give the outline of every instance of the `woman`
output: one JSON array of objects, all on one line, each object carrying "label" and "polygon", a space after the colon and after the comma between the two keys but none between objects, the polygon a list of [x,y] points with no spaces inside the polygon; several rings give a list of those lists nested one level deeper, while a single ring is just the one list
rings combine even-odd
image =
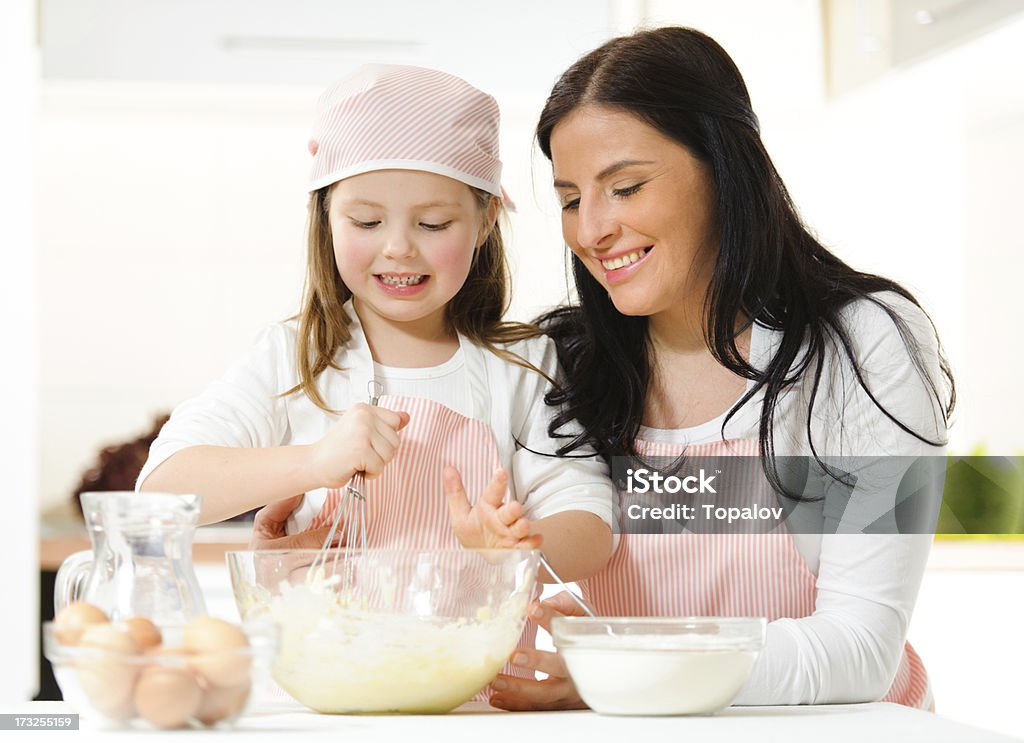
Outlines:
[{"label": "woman", "polygon": [[[548,401],[563,408],[551,431],[576,418],[586,431],[566,441],[562,454],[590,443],[614,466],[617,456],[744,454],[756,455],[781,502],[817,504],[820,527],[816,533],[622,535],[608,568],[580,586],[599,615],[757,615],[769,617],[767,644],[737,701],[741,704],[788,704],[892,701],[923,708],[932,707],[926,672],[905,637],[930,544],[928,534],[841,534],[865,529],[871,520],[855,508],[835,509],[849,500],[852,480],[832,466],[836,458],[941,455],[955,398],[950,372],[929,319],[909,292],[890,280],[854,270],[825,249],[804,227],[760,139],[744,81],[731,59],[711,38],[689,28],[661,28],[614,39],[575,62],[556,83],[540,117],[536,138],[552,166],[565,240],[572,252],[579,303],[548,314],[539,321],[556,340],[565,376],[563,390]],[[509,709],[568,708],[583,706],[557,656],[539,651],[520,651],[518,665],[551,675],[545,682],[501,677],[493,685],[492,704]],[[779,463],[782,456],[800,456],[826,474],[819,498],[789,486]],[[531,610],[543,626],[557,613],[576,613],[564,594]],[[891,502],[896,481],[880,486]]]}]

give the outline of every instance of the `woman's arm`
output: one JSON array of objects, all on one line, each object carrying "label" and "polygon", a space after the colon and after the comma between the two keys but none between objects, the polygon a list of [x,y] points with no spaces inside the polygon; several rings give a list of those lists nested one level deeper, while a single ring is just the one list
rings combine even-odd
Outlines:
[{"label": "woman's arm", "polygon": [[[590,577],[602,569],[610,558],[612,549],[612,531],[604,520],[592,513],[584,511],[564,511],[532,522],[530,533],[543,536],[542,548],[549,563],[563,581],[570,582]],[[557,582],[545,572],[541,577],[542,582],[551,583]]]},{"label": "woman's arm", "polygon": [[[550,384],[534,371],[522,370],[512,408],[512,430],[519,444],[512,458],[511,473],[515,493],[524,506],[524,514],[531,522],[531,533],[543,534],[543,549],[551,565],[563,580],[572,581],[590,577],[605,566],[612,550],[613,492],[608,465],[596,455],[586,457],[587,449],[580,449],[565,457],[554,456],[560,442],[549,435],[548,426],[556,411],[543,401]],[[553,341],[543,336],[514,348],[554,379],[558,375],[557,360]],[[550,576],[542,577],[547,582],[553,582]]]},{"label": "woman's arm", "polygon": [[888,692],[899,665],[913,607],[923,575],[932,535],[843,534],[823,536],[814,614],[800,619],[783,618],[768,624],[767,643],[735,703],[740,705],[853,703],[877,701]]},{"label": "woman's arm", "polygon": [[[927,557],[930,535],[860,535],[827,536],[821,558],[824,573],[819,578],[815,613],[800,619],[781,618],[768,624],[767,643],[734,705],[755,705],[851,703],[877,701],[888,692],[900,661],[910,615]],[[490,703],[511,710],[579,708],[582,704],[558,657],[548,651],[521,649],[512,655],[516,666],[549,674],[545,681],[500,676]],[[531,608],[531,618],[546,627],[551,616],[560,613],[580,613],[568,597],[561,595]]]},{"label": "woman's arm", "polygon": [[[833,481],[826,492],[824,533],[821,540],[813,615],[798,619],[780,619],[768,625],[767,643],[736,703],[741,704],[802,704],[876,701],[887,693],[897,671],[932,540],[926,518],[916,523],[905,533],[898,533],[894,508],[901,493],[900,482],[910,462],[919,457],[943,457],[944,448],[926,443],[895,425],[859,385],[848,361],[837,352],[827,372],[830,389],[820,389],[825,414],[814,420],[814,432],[825,458],[858,478],[852,490]],[[922,369],[915,367],[904,340],[884,310],[863,300],[844,313],[860,371],[873,397],[905,425],[931,441],[943,441],[947,435],[940,404],[922,373],[939,382],[938,343],[925,315],[917,307],[893,295],[883,295],[908,323]],[[942,491],[942,475],[930,478],[917,495],[924,506],[937,507]],[[944,462],[937,461],[938,472],[944,472]]]},{"label": "woman's arm", "polygon": [[[569,675],[563,659],[558,653],[534,648],[520,648],[513,652],[511,661],[513,665],[526,671],[544,673],[548,678],[539,680],[500,673],[491,684],[490,704],[498,708],[514,711],[586,709],[587,705],[582,701]],[[550,634],[550,620],[556,616],[584,616],[582,609],[567,593],[562,592],[544,601],[535,601],[529,608],[529,619],[537,624]]]}]

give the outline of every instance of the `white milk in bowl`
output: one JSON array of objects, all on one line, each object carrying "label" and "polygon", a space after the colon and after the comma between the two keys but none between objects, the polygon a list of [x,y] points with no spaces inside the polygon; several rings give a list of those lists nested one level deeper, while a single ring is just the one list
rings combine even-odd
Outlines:
[{"label": "white milk in bowl", "polygon": [[709,714],[727,707],[745,683],[764,640],[766,621],[761,618],[692,617],[684,618],[596,618],[560,617],[553,620],[552,633],[555,643],[583,700],[598,713],[616,715],[664,715]]}]

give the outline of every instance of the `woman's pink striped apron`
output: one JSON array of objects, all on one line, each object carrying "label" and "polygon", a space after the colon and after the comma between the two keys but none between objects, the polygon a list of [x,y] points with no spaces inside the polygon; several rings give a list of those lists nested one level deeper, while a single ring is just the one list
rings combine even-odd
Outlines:
[{"label": "woman's pink striped apron", "polygon": [[[609,564],[601,573],[579,584],[586,599],[598,614],[617,616],[763,616],[770,620],[807,617],[815,611],[816,577],[811,573],[791,536],[785,532],[755,533],[705,534],[683,531],[672,534],[622,534]],[[892,687],[882,700],[924,709],[933,709],[927,674],[918,655],[907,642]],[[757,441],[725,441],[693,446],[639,440],[638,453],[645,457],[679,457],[685,451],[686,457],[757,456]],[[762,489],[764,498],[775,498],[763,476],[743,485]],[[729,498],[723,492],[715,501]]]},{"label": "woman's pink striped apron", "polygon": [[[475,504],[500,464],[493,433],[486,423],[462,415],[439,403],[428,399],[386,395],[380,397],[377,404],[390,410],[407,412],[410,416],[409,423],[399,432],[400,446],[379,477],[365,481],[367,547],[383,549],[459,549],[460,545],[452,529],[443,483],[443,469],[451,464],[459,471],[471,504]],[[330,489],[321,509],[308,528],[317,529],[331,524],[341,500],[343,489]],[[519,647],[535,647],[536,626],[528,621]],[[502,672],[507,674],[526,675],[523,671],[507,666]]]}]

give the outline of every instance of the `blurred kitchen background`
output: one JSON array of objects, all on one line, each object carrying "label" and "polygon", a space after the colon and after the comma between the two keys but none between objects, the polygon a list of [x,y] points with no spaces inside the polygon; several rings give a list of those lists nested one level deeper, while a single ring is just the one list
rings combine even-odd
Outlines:
[{"label": "blurred kitchen background", "polygon": [[[0,448],[6,480],[3,594],[28,598],[24,610],[3,612],[0,652],[15,670],[0,677],[0,703],[36,695],[37,583],[77,544],[71,497],[104,448],[145,435],[159,415],[200,390],[248,347],[262,327],[295,313],[303,281],[306,147],[313,104],[322,86],[368,60],[434,66],[460,75],[496,96],[502,108],[504,184],[518,206],[509,231],[515,278],[512,317],[526,319],[566,298],[565,256],[547,163],[532,144],[533,125],[550,85],[570,62],[605,39],[643,25],[681,24],[707,31],[729,51],[745,75],[768,149],[808,224],[848,263],[893,277],[912,289],[933,316],[957,376],[959,400],[951,452],[1008,455],[1024,453],[1021,322],[1024,259],[1024,0],[518,0],[512,4],[450,0],[5,0],[0,6],[0,245],[0,282],[6,331],[1,379],[8,398]],[[910,633],[933,677],[939,713],[966,722],[1024,736],[1016,695],[1024,659],[1017,628],[1024,611],[1024,542],[997,540],[941,540],[936,546]],[[224,591],[225,571],[215,558],[205,570],[209,592]]]}]

